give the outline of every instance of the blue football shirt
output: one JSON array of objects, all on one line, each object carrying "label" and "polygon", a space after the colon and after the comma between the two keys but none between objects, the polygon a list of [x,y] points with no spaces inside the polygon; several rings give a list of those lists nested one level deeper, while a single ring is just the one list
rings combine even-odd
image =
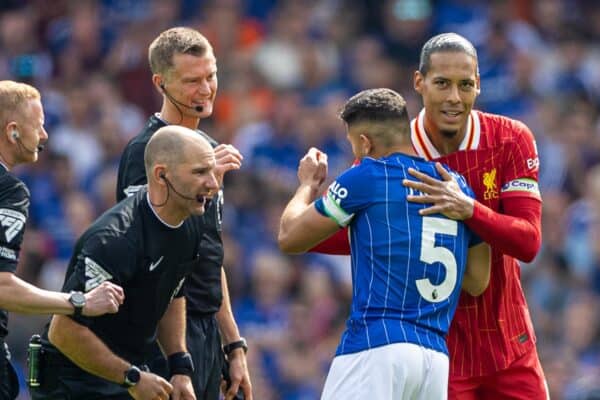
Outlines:
[{"label": "blue football shirt", "polygon": [[[330,185],[326,194],[315,202],[316,209],[322,214],[333,219],[342,227],[349,226],[353,287],[353,297],[350,315],[336,355],[352,353],[392,343],[408,342],[448,354],[445,337],[458,302],[469,247],[481,241],[461,222],[449,219],[441,215],[422,216],[417,212],[428,205],[408,202],[405,197],[415,191],[402,185],[404,179],[416,180],[406,171],[410,167],[439,179],[434,163],[419,158],[397,153],[380,159],[364,158],[360,164],[346,171]],[[473,197],[473,193],[462,176],[451,171],[464,192]]]}]

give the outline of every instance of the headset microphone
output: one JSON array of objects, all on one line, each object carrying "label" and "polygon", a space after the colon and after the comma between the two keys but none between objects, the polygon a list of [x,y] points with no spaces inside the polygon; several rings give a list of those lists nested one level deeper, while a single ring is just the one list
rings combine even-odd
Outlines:
[{"label": "headset microphone", "polygon": [[174,191],[177,195],[184,199],[188,200],[192,200],[196,201],[199,199],[196,197],[190,197],[182,194],[176,190],[170,181],[163,172],[158,176],[162,179],[167,183],[168,187]]},{"label": "headset microphone", "polygon": [[159,85],[162,90],[170,101],[177,107],[179,105],[195,111],[199,113],[203,112],[203,106],[199,105],[195,106],[190,106],[177,100],[168,93],[164,84],[162,83]]},{"label": "headset microphone", "polygon": [[20,138],[20,134],[17,130],[13,130],[12,133],[12,138],[16,140],[20,147],[22,147],[27,151],[31,153],[42,152],[44,148],[44,144],[38,144],[38,145],[34,151],[30,149],[26,146],[24,144]]}]

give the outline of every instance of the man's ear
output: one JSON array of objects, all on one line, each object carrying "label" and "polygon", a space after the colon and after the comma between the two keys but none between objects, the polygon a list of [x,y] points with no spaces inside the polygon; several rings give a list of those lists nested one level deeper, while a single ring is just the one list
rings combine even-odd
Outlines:
[{"label": "man's ear", "polygon": [[12,122],[7,123],[4,128],[2,132],[3,136],[4,134],[10,143],[15,143],[18,137],[17,123],[14,121],[10,121]]},{"label": "man's ear", "polygon": [[413,86],[416,92],[420,94],[422,94],[422,85],[424,78],[420,71],[416,70],[414,73],[413,78]]},{"label": "man's ear", "polygon": [[162,76],[158,74],[153,74],[152,77],[152,81],[156,89],[162,94],[163,90],[164,80]]},{"label": "man's ear", "polygon": [[361,147],[361,152],[363,156],[368,156],[371,152],[373,149],[373,143],[370,137],[366,134],[360,134],[359,138]]}]

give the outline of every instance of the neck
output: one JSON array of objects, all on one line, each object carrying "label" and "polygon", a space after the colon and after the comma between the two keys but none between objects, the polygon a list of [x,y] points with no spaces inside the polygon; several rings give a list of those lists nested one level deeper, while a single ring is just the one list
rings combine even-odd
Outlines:
[{"label": "neck", "polygon": [[15,165],[14,161],[9,159],[3,154],[5,152],[1,149],[6,149],[8,146],[2,143],[0,143],[0,162],[7,170],[11,170],[14,165]]},{"label": "neck", "polygon": [[178,210],[173,210],[171,199],[167,198],[168,194],[165,190],[158,193],[148,188],[148,200],[151,208],[157,217],[162,222],[170,227],[176,228],[180,226],[187,217],[184,213]]},{"label": "neck", "polygon": [[456,134],[450,138],[444,135],[437,127],[434,123],[429,120],[426,113],[425,114],[424,122],[425,132],[433,145],[441,155],[446,155],[458,151],[463,140],[466,134],[466,130],[467,124],[461,126]]},{"label": "neck", "polygon": [[173,105],[172,105],[167,98],[163,103],[160,113],[160,118],[172,125],[180,125],[193,130],[197,129],[200,121],[200,118],[188,116],[182,106],[180,106],[181,112]]},{"label": "neck", "polygon": [[412,145],[413,144],[404,144],[402,145],[394,146],[389,149],[388,150],[383,156],[388,156],[395,153],[400,153],[411,156],[417,156],[417,154],[414,149]]}]

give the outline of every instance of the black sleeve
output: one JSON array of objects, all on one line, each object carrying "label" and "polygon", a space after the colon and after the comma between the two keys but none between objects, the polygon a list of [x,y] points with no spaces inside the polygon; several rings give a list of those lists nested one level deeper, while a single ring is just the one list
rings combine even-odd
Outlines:
[{"label": "black sleeve", "polygon": [[[78,291],[87,292],[95,288],[105,281],[110,281],[123,287],[131,280],[136,271],[137,264],[135,248],[128,240],[120,236],[111,235],[107,237],[100,231],[86,237],[82,243],[78,243],[77,249],[69,266],[63,287],[62,292]],[[94,318],[81,316],[75,319],[80,323],[89,326]]]},{"label": "black sleeve", "polygon": [[144,158],[145,142],[135,142],[129,144],[125,150],[120,160],[118,174],[116,192],[116,198],[118,202],[135,193],[148,182],[147,181],[144,164]]},{"label": "black sleeve", "polygon": [[29,192],[22,182],[6,180],[0,188],[0,272],[15,272],[17,267],[21,245],[23,240],[24,230],[28,216],[29,202]]}]

